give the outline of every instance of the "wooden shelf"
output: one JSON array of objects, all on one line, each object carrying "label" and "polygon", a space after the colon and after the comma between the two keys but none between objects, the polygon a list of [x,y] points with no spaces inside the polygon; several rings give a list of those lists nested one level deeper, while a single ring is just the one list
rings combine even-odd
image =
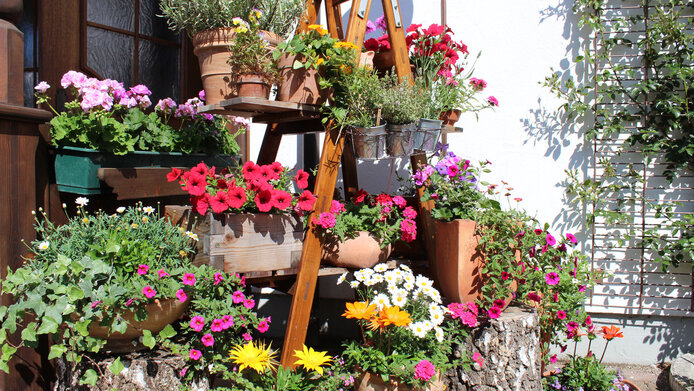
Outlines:
[{"label": "wooden shelf", "polygon": [[252,118],[254,123],[277,123],[296,122],[317,119],[320,115],[320,106],[289,102],[282,102],[259,98],[241,97],[231,98],[214,105],[207,105],[200,108],[198,112],[212,114],[232,115]]},{"label": "wooden shelf", "polygon": [[442,127],[442,134],[461,133],[463,132],[463,128],[461,127],[456,127],[451,125],[447,125]]}]

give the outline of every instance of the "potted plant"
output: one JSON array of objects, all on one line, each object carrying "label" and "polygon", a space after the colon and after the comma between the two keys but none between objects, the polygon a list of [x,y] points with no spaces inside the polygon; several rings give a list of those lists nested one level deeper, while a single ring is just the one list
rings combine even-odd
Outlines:
[{"label": "potted plant", "polygon": [[[175,168],[168,176],[169,182],[178,181],[182,188],[191,195],[192,210],[205,218],[197,220],[196,227],[203,223],[210,226],[206,230],[200,231],[203,251],[198,253],[198,258],[209,257],[209,261],[229,272],[241,272],[287,269],[298,266],[298,255],[301,251],[304,232],[302,217],[312,210],[316,199],[308,189],[308,173],[300,169],[293,176],[289,169],[276,162],[266,165],[258,165],[250,161],[239,167],[219,171],[202,163],[187,172]],[[293,195],[293,184],[302,193]]]},{"label": "potted plant", "polygon": [[318,24],[308,25],[308,30],[297,33],[288,41],[278,44],[278,50],[273,53],[273,57],[278,61],[279,77],[277,100],[320,105],[326,102],[331,92],[330,76],[343,73],[344,69],[355,65],[356,46],[352,43],[344,42],[330,36],[327,30]]},{"label": "potted plant", "polygon": [[232,156],[240,151],[235,139],[238,133],[227,130],[233,125],[240,131],[240,125],[232,118],[197,113],[197,108],[204,104],[204,94],[180,104],[169,98],[160,100],[149,114],[143,111],[151,106],[149,89],[142,84],[126,90],[121,83],[114,80],[98,80],[71,70],[62,76],[61,86],[66,89],[69,99],[65,104],[65,111],[58,113],[50,104],[46,91],[51,87],[43,81],[36,88],[37,104],[46,104],[56,115],[51,121],[51,143],[57,147],[55,166],[58,189],[85,195],[106,192],[97,175],[99,168],[106,167],[126,168],[131,167],[159,167],[192,166],[201,161],[206,161],[211,164],[228,165],[235,164]]},{"label": "potted plant", "polygon": [[370,195],[361,188],[346,205],[334,199],[330,211],[321,214],[314,218],[313,222],[324,238],[323,251],[323,260],[340,267],[363,268],[369,268],[380,262],[385,262],[390,254],[391,244],[399,240],[409,243],[415,240],[417,230],[416,221],[417,213],[411,206],[407,206],[406,200],[401,196],[391,196],[387,194]]},{"label": "potted plant", "polygon": [[395,73],[389,73],[381,80],[377,95],[377,104],[383,119],[388,124],[386,129],[387,133],[386,146],[388,155],[393,157],[408,156],[412,153],[414,144],[413,134],[416,130],[418,121],[424,113],[428,103],[427,92],[406,80],[400,81]]},{"label": "potted plant", "polygon": [[257,27],[262,33],[263,38],[271,48],[282,41],[282,37],[292,32],[305,10],[306,4],[304,0],[253,1],[247,0],[240,1],[230,0],[161,0],[160,5],[163,15],[168,19],[169,27],[175,31],[185,31],[192,40],[194,51],[199,61],[202,80],[209,104],[217,104],[222,100],[232,98],[235,86],[227,64],[236,26],[234,20],[246,19],[255,8],[261,12]]},{"label": "potted plant", "polygon": [[[384,264],[378,264],[372,269],[363,269],[354,273],[354,280],[348,282],[356,291],[360,301],[346,304],[346,310],[343,316],[358,322],[364,341],[350,341],[345,344],[344,356],[346,365],[352,366],[362,373],[356,380],[355,390],[443,390],[442,374],[450,367],[466,361],[465,356],[451,360],[452,347],[462,341],[467,334],[466,327],[452,317],[461,315],[460,311],[455,312],[441,305],[441,297],[430,279],[420,275],[415,276],[407,266],[403,265],[391,270]],[[337,283],[347,282],[343,274]],[[476,306],[472,303],[470,308],[476,310]],[[476,321],[476,313],[472,317]]]},{"label": "potted plant", "polygon": [[259,19],[262,14],[261,10],[255,9],[247,16],[248,22],[236,17],[233,22],[235,35],[232,40],[229,56],[227,61],[231,67],[232,79],[235,85],[235,95],[241,97],[252,97],[265,99],[269,97],[271,87],[277,77],[277,67],[272,58],[273,47],[268,44],[259,28]]},{"label": "potted plant", "polygon": [[[52,343],[48,359],[63,357],[74,365],[82,361],[84,352],[115,351],[133,348],[132,340],[142,339],[142,344],[149,345],[152,337],[181,316],[189,303],[179,295],[184,289],[195,236],[170,225],[166,219],[160,218],[152,207],[139,205],[135,207],[119,208],[115,214],[108,215],[101,211],[91,215],[85,211],[88,199],[81,197],[76,199],[79,214],[69,219],[67,225],[55,226],[40,209],[36,219],[37,240],[28,245],[32,254],[21,267],[8,273],[2,284],[3,293],[14,295],[14,303],[0,308],[2,345],[3,354],[0,360],[0,370],[9,371],[7,363],[20,346],[36,347],[40,335],[50,336]],[[6,338],[21,329],[20,342]],[[94,372],[85,377],[97,377]]]}]

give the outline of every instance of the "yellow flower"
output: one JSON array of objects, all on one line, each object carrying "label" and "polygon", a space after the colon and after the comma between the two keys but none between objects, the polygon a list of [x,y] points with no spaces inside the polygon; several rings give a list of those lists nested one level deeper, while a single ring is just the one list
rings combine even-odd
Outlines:
[{"label": "yellow flower", "polygon": [[328,30],[325,29],[321,26],[323,25],[316,24],[312,24],[308,26],[309,31],[310,30],[314,30],[317,31],[320,35],[324,35],[328,33]]},{"label": "yellow flower", "polygon": [[138,228],[138,224],[134,223],[131,225],[131,228],[135,229]]},{"label": "yellow flower", "polygon": [[342,315],[348,319],[352,318],[355,319],[369,319],[375,314],[376,310],[376,305],[374,304],[369,305],[368,301],[364,302],[346,303],[346,312]]},{"label": "yellow flower", "polygon": [[318,58],[316,61],[316,65],[318,66],[322,64],[322,63],[326,60],[322,58]]},{"label": "yellow flower", "polygon": [[235,31],[238,33],[245,33],[249,30],[244,26],[240,26],[235,29]]},{"label": "yellow flower", "polygon": [[274,370],[277,364],[275,359],[276,355],[276,352],[272,351],[271,347],[261,343],[255,344],[252,340],[244,345],[237,345],[229,352],[229,356],[232,361],[239,366],[239,372],[248,367],[255,370],[259,373],[264,373],[267,369]]},{"label": "yellow flower", "polygon": [[232,19],[232,24],[236,26],[238,26],[245,22],[240,17],[236,17]]},{"label": "yellow flower", "polygon": [[142,219],[142,221],[146,223],[149,220],[147,216],[143,216]]},{"label": "yellow flower", "polygon": [[182,250],[181,251],[180,249],[179,254],[182,258],[185,258],[187,255],[186,251]]},{"label": "yellow flower", "polygon": [[85,224],[89,223],[89,219],[85,217],[82,219],[83,224],[84,223]]},{"label": "yellow flower", "polygon": [[321,375],[323,374],[323,367],[321,366],[332,360],[326,356],[327,352],[318,352],[311,348],[307,348],[304,344],[303,351],[299,350],[295,350],[294,356],[299,359],[293,364],[297,365],[301,365],[307,370],[314,370]]},{"label": "yellow flower", "polygon": [[345,48],[354,49],[358,49],[358,47],[354,44],[350,42],[348,42],[340,41],[335,44],[334,47],[339,48]]}]

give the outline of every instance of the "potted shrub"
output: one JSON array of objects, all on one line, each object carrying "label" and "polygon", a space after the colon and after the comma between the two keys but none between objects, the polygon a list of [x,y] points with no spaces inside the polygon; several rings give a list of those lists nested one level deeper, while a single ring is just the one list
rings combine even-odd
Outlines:
[{"label": "potted shrub", "polygon": [[[205,218],[199,219],[210,228],[200,232],[204,251],[197,256],[210,257],[209,261],[229,272],[243,272],[286,269],[298,266],[298,256],[301,252],[304,233],[302,217],[312,210],[316,199],[308,189],[308,173],[300,169],[293,176],[289,169],[276,162],[262,166],[249,161],[240,168],[217,170],[202,163],[189,171],[173,170],[168,177],[169,181],[179,181],[181,188],[191,195],[192,210]],[[302,194],[293,194],[293,184]]]},{"label": "potted shrub", "polygon": [[[120,207],[114,215],[108,215],[101,211],[91,215],[85,211],[87,199],[79,196],[76,201],[78,205],[78,214],[70,219],[66,225],[57,226],[50,222],[41,210],[36,219],[37,240],[28,245],[32,254],[21,267],[8,273],[2,284],[3,293],[14,295],[14,303],[0,308],[3,355],[0,359],[0,370],[9,371],[7,364],[19,346],[37,347],[39,335],[49,335],[52,341],[49,358],[63,357],[73,364],[80,363],[85,352],[133,350],[132,339],[153,346],[152,336],[180,317],[188,305],[181,295],[184,290],[195,236],[170,225],[166,219],[159,218],[153,207]],[[6,339],[9,335],[20,330],[21,334],[19,343]]]},{"label": "potted shrub", "polygon": [[[452,347],[463,340],[467,334],[466,325],[457,319],[468,307],[458,303],[445,307],[441,305],[441,297],[430,279],[420,275],[415,276],[407,266],[403,265],[391,270],[384,264],[378,264],[372,269],[363,269],[354,273],[354,279],[348,283],[355,289],[360,301],[346,304],[346,310],[343,316],[358,322],[364,341],[350,341],[345,344],[344,356],[346,365],[354,367],[361,373],[356,380],[355,390],[444,390],[442,375],[448,368],[467,361],[466,356],[451,359]],[[470,302],[471,315],[465,318],[473,327],[477,322],[477,307]],[[344,274],[337,283],[347,282]]]},{"label": "potted shrub", "polygon": [[340,267],[363,268],[368,268],[387,260],[391,250],[391,244],[399,240],[409,243],[416,239],[416,221],[417,213],[411,206],[407,206],[405,199],[401,196],[391,196],[387,194],[370,195],[361,188],[348,203],[344,204],[334,199],[330,211],[321,214],[313,219],[313,223],[324,239],[323,250],[323,260]]},{"label": "potted shrub", "polygon": [[55,164],[56,180],[59,190],[86,195],[105,192],[97,174],[100,167],[159,167],[192,166],[201,161],[206,161],[211,164],[228,165],[235,164],[232,156],[240,151],[234,137],[239,133],[226,130],[233,125],[239,128],[234,119],[197,113],[197,108],[204,104],[204,93],[179,105],[170,98],[160,100],[149,114],[143,111],[151,106],[149,89],[141,84],[127,90],[118,81],[89,78],[80,72],[70,71],[62,77],[61,86],[66,89],[69,99],[65,104],[65,111],[59,113],[50,105],[46,90],[51,87],[43,81],[36,88],[37,102],[48,106],[56,115],[51,121],[51,143],[57,147]]},{"label": "potted shrub", "polygon": [[320,105],[326,102],[331,92],[331,76],[355,65],[356,46],[351,43],[341,41],[330,36],[327,30],[318,24],[308,25],[308,30],[295,34],[289,41],[278,44],[278,50],[273,53],[274,58],[278,61],[279,77],[277,100]]},{"label": "potted shrub", "polygon": [[160,4],[163,16],[167,17],[170,28],[175,31],[185,31],[192,40],[194,51],[199,61],[202,80],[209,104],[217,104],[222,100],[234,97],[235,81],[230,73],[227,63],[235,34],[235,20],[246,19],[255,8],[261,12],[257,27],[270,48],[281,42],[283,37],[289,34],[295,27],[305,10],[306,4],[305,0],[266,0],[256,1],[244,0],[240,1],[230,0],[162,0]]}]

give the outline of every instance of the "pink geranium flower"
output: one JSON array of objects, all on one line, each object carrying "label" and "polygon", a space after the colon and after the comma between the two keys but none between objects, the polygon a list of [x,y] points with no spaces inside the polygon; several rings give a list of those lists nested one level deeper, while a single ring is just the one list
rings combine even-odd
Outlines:
[{"label": "pink geranium flower", "polygon": [[479,364],[480,367],[483,366],[484,359],[483,358],[479,352],[474,352],[472,356],[472,358],[475,362]]},{"label": "pink geranium flower", "polygon": [[436,368],[430,361],[426,360],[421,360],[415,367],[415,379],[426,381],[430,380],[434,376],[436,372]]}]

